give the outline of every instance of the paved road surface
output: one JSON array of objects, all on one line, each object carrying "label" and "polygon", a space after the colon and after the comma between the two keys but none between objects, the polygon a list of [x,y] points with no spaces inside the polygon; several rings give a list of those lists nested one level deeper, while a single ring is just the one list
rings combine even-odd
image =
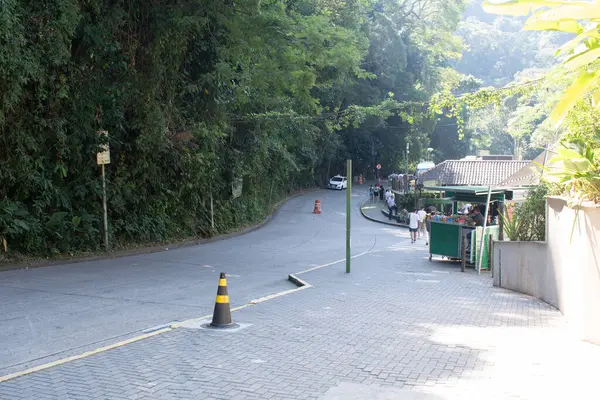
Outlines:
[{"label": "paved road surface", "polygon": [[[0,374],[11,372],[85,349],[96,347],[117,336],[137,334],[141,330],[172,321],[197,317],[212,313],[219,271],[229,273],[229,287],[233,306],[241,305],[259,297],[294,287],[287,279],[288,274],[345,257],[345,192],[321,191],[292,199],[281,208],[273,220],[264,228],[236,238],[190,248],[109,260],[0,273],[0,348]],[[379,227],[368,224],[356,211],[354,215],[354,254],[375,248]],[[316,198],[322,200],[323,214],[317,216],[312,214]],[[364,186],[355,190],[355,210],[365,191]]]},{"label": "paved road surface", "polygon": [[[355,206],[353,240],[355,257],[352,274],[345,274],[343,261],[344,245],[343,193],[325,192],[297,198],[286,204],[266,228],[245,236],[204,246],[118,260],[0,274],[2,293],[1,374],[79,351],[74,346],[97,347],[92,341],[110,342],[107,338],[174,320],[210,314],[219,270],[230,271],[230,293],[234,306],[247,303],[251,299],[291,288],[285,277],[288,273],[324,266],[298,275],[313,287],[238,310],[232,316],[244,329],[227,332],[188,328],[178,328],[147,339],[0,383],[0,399],[361,399],[453,400],[464,399],[597,399],[596,379],[600,358],[600,347],[569,340],[565,335],[563,318],[555,309],[535,299],[492,287],[490,277],[459,272],[459,265],[441,262],[428,263],[424,243],[410,244],[406,230],[361,219]],[[324,214],[316,217],[310,213],[316,196],[323,201]],[[29,361],[59,351],[66,352],[34,362]]]}]

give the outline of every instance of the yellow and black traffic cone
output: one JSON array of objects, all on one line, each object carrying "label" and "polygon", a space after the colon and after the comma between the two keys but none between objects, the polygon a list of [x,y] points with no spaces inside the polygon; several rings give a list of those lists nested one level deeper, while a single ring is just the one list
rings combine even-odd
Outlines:
[{"label": "yellow and black traffic cone", "polygon": [[219,328],[224,328],[234,326],[232,321],[230,305],[229,301],[226,277],[226,273],[220,273],[219,285],[218,288],[215,305],[212,322],[209,326]]}]

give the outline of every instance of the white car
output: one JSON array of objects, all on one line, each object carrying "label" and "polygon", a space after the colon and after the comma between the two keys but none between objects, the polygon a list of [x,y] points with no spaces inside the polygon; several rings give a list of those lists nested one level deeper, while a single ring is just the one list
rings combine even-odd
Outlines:
[{"label": "white car", "polygon": [[340,176],[338,175],[331,178],[328,185],[328,188],[333,189],[339,189],[337,190],[347,189],[348,184],[347,179],[346,177]]}]

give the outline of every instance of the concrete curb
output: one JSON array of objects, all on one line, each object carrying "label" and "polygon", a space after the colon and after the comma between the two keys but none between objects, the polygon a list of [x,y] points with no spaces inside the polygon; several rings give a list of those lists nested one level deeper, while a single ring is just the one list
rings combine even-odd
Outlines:
[{"label": "concrete curb", "polygon": [[390,222],[384,221],[379,220],[369,216],[363,211],[363,206],[367,204],[368,200],[367,200],[360,205],[360,211],[364,218],[365,218],[371,221],[386,225],[404,228],[408,228],[408,225]]},{"label": "concrete curb", "polygon": [[11,264],[0,264],[0,272],[30,268],[37,268],[58,265],[66,265],[79,263],[112,259],[145,254],[149,254],[166,251],[190,247],[229,239],[247,234],[264,227],[274,216],[282,205],[292,199],[298,196],[316,191],[322,189],[319,187],[310,188],[293,194],[280,201],[272,206],[270,213],[263,221],[253,226],[234,232],[224,234],[209,238],[195,239],[180,242],[170,243],[166,243],[159,245],[134,249],[123,250],[91,256],[87,256],[59,259],[37,260]]},{"label": "concrete curb", "polygon": [[297,286],[301,288],[302,287],[311,287],[311,285],[307,282],[297,277],[293,274],[289,274],[288,276],[288,280],[295,284]]}]

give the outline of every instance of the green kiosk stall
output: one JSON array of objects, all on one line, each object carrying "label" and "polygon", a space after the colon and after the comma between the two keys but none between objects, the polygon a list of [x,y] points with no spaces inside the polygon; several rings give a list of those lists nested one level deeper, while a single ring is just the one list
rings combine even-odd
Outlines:
[{"label": "green kiosk stall", "polygon": [[[428,205],[440,205],[451,209],[450,215],[431,220],[431,227],[429,243],[429,261],[435,255],[444,257],[451,260],[462,260],[462,270],[467,265],[472,265],[478,269],[485,270],[489,269],[490,260],[489,251],[490,240],[500,240],[503,228],[499,225],[493,225],[487,224],[483,227],[475,227],[467,224],[463,216],[457,215],[458,203],[482,204],[486,205],[485,212],[486,221],[488,211],[493,203],[498,203],[500,213],[505,201],[512,199],[512,191],[502,188],[479,186],[431,186],[423,188],[430,192],[442,192],[441,198],[429,199],[425,200]],[[469,243],[468,234],[472,235]]]}]

